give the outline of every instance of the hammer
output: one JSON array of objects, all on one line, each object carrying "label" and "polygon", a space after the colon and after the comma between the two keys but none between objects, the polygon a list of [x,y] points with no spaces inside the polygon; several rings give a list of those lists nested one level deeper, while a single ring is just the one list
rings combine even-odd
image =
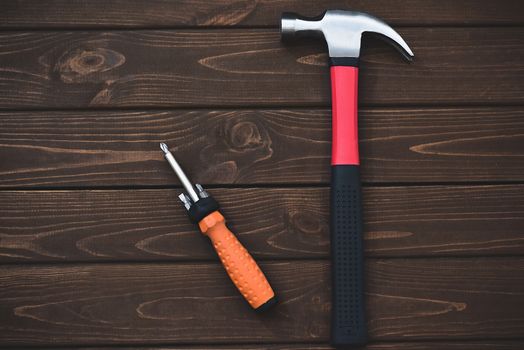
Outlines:
[{"label": "hammer", "polygon": [[324,38],[328,46],[331,79],[332,99],[332,158],[331,163],[330,222],[332,274],[331,344],[337,347],[352,345],[361,345],[366,343],[367,337],[364,296],[363,245],[361,207],[361,187],[359,171],[358,132],[357,116],[358,68],[362,33],[373,33],[393,44],[409,61],[415,55],[399,34],[383,21],[366,13],[340,10],[328,10],[324,14],[314,18],[304,18],[292,13],[283,13],[281,21],[281,34],[283,40],[310,36]]}]

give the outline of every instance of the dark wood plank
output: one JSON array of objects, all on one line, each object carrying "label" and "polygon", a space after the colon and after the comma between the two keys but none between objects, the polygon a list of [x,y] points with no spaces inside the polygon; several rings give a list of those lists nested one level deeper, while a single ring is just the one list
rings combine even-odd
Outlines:
[{"label": "dark wood plank", "polygon": [[[330,96],[328,69],[324,45],[320,42],[283,46],[278,30],[199,30],[83,32],[0,32],[0,108],[45,108],[181,106],[280,106],[328,105]],[[367,40],[361,63],[360,101],[363,105],[422,104],[523,104],[524,97],[524,27],[507,28],[401,28],[400,32],[416,53],[416,63],[408,65],[394,49],[376,39]]]},{"label": "dark wood plank", "polygon": [[[0,261],[123,261],[215,259],[215,254],[208,242],[188,220],[177,198],[178,190],[141,190],[137,191],[0,191]],[[365,188],[364,200],[366,251],[368,256],[390,257],[417,256],[511,255],[524,254],[524,186],[485,186],[473,187],[451,186],[423,187]],[[259,259],[329,257],[328,190],[324,188],[295,188],[291,189],[211,189],[220,202],[231,227],[250,251]]]},{"label": "dark wood plank", "polygon": [[479,1],[469,0],[458,1],[450,0],[441,1],[433,0],[381,0],[377,1],[359,0],[332,0],[328,1],[300,0],[275,1],[271,0],[245,1],[226,0],[204,1],[179,0],[175,1],[156,0],[150,1],[96,0],[87,2],[79,0],[56,0],[43,2],[36,0],[3,0],[0,7],[0,28],[35,28],[50,27],[85,28],[108,27],[120,28],[145,27],[194,26],[277,26],[281,11],[297,11],[307,15],[317,15],[329,8],[343,8],[362,11],[368,11],[394,25],[490,24],[524,24],[524,8],[519,0],[503,0],[495,2],[486,0]]},{"label": "dark wood plank", "polygon": [[[0,327],[0,339],[3,345],[34,345],[166,343],[203,343],[326,342],[329,334],[329,264],[323,261],[293,262],[282,261],[262,264],[280,297],[280,304],[271,313],[256,315],[242,300],[218,264],[104,264],[37,266],[0,266],[0,311],[3,321]],[[469,259],[419,259],[367,260],[367,298],[370,336],[373,341],[437,339],[441,340],[498,339],[520,337],[524,331],[524,258],[473,258]]]},{"label": "dark wood plank", "polygon": [[[385,342],[368,344],[367,346],[354,349],[381,350],[439,350],[443,349],[460,350],[521,350],[524,345],[524,341],[492,340],[486,340],[484,341],[446,341],[404,342]],[[259,350],[263,349],[272,350],[298,350],[302,349],[319,350],[334,349],[327,344],[309,343],[311,344],[303,343],[301,344],[264,344],[254,345],[250,344],[234,345],[196,345],[174,346],[158,346],[136,347],[130,346],[118,348],[124,350],[206,350],[212,349],[229,350],[236,350],[240,349],[249,350]],[[114,347],[72,347],[62,349],[67,350],[75,349],[80,350],[113,350]],[[32,348],[24,348],[29,350]]]},{"label": "dark wood plank", "polygon": [[[205,184],[312,183],[329,184],[331,121],[330,110],[298,110],[155,111],[0,112],[0,188],[90,186],[120,186],[175,185],[178,181],[163,158],[158,143],[166,140],[193,181]],[[363,109],[360,114],[360,131],[363,180],[368,183],[490,181],[524,181],[524,112],[521,107],[491,108],[384,108]]]}]

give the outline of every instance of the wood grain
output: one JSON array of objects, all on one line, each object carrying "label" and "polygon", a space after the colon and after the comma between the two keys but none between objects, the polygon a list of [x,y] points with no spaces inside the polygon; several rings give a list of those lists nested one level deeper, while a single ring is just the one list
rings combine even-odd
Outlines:
[{"label": "wood grain", "polygon": [[[462,341],[440,341],[408,342],[386,342],[372,343],[356,349],[381,350],[439,350],[443,349],[460,350],[521,350],[524,344],[524,342],[516,340],[512,341],[503,340],[467,341]],[[250,344],[234,345],[205,345],[159,346],[137,347],[132,346],[120,347],[118,349],[133,350],[207,350],[211,349],[228,350],[236,350],[240,349],[247,350],[258,350],[262,349],[273,350],[298,350],[302,349],[319,350],[328,350],[333,348],[326,344],[312,343],[313,344],[302,343],[300,344],[264,344],[254,345]],[[73,348],[60,348],[66,350],[111,350],[115,347],[80,347],[76,346]],[[31,348],[23,347],[28,350],[41,348]]]},{"label": "wood grain", "polygon": [[[283,10],[314,16],[328,8],[347,8],[371,12],[396,27],[417,54],[414,64],[406,64],[392,48],[373,38],[365,38],[360,73],[360,127],[364,188],[367,311],[372,350],[517,349],[524,348],[524,156],[524,2],[517,0],[375,0],[258,0],[174,1],[72,0],[8,0],[0,2],[0,195],[0,347],[123,349],[329,349],[330,282],[329,263],[328,193],[330,144],[330,96],[326,50],[322,42],[279,43],[278,22]],[[255,315],[229,281],[206,239],[189,223],[176,197],[179,185],[157,148],[160,141],[167,141],[193,180],[206,184],[221,203],[230,225],[261,264],[280,297],[280,304],[269,314]]]},{"label": "wood grain", "polygon": [[[157,143],[166,141],[193,181],[205,184],[328,184],[330,167],[331,117],[328,109],[290,109],[284,110],[156,111],[0,112],[0,188],[112,186],[178,185],[178,181],[163,158]],[[490,108],[381,108],[363,109],[360,114],[360,140],[363,180],[368,183],[411,183],[477,181],[524,181],[524,112],[521,107]]]},{"label": "wood grain", "polygon": [[[280,303],[272,312],[256,315],[238,294],[218,264],[106,264],[18,266],[0,266],[0,311],[3,321],[0,327],[0,339],[4,345],[34,345],[166,343],[204,343],[324,342],[328,340],[329,296],[329,263],[321,261],[275,262],[261,264],[280,297]],[[367,260],[367,310],[370,338],[376,341],[438,339],[501,339],[521,336],[524,329],[524,275],[524,258],[474,258],[470,259],[419,259]]]},{"label": "wood grain", "polygon": [[35,0],[3,0],[0,7],[0,28],[40,28],[44,27],[77,28],[88,28],[107,27],[118,28],[190,26],[216,27],[227,26],[278,26],[281,11],[297,11],[305,15],[317,15],[330,8],[340,8],[370,12],[393,25],[403,25],[506,24],[523,24],[524,20],[522,1],[514,0],[486,1],[463,0],[459,2],[451,0],[440,1],[432,0],[381,0],[377,1],[357,0],[348,1],[344,0],[319,1],[309,0],[267,0],[249,1],[227,0],[201,1],[179,0],[175,1],[155,0],[146,2],[135,0],[131,1],[113,0],[76,1],[56,0],[43,2]]},{"label": "wood grain", "polygon": [[[0,109],[122,107],[282,106],[330,105],[329,74],[324,44],[318,41],[284,46],[277,30],[258,30],[233,29],[229,30],[183,30],[145,31],[1,32],[0,38]],[[367,39],[361,61],[359,94],[361,105],[510,104],[523,104],[524,97],[524,27],[506,28],[401,28],[400,32],[416,54],[415,64],[407,64],[393,48],[373,38]]]},{"label": "wood grain", "polygon": [[[216,259],[216,255],[208,242],[188,220],[177,198],[178,190],[136,190],[132,191],[0,191],[0,261],[8,262],[77,261],[124,261]],[[377,257],[499,255],[524,255],[524,185],[506,186],[460,186],[365,188],[364,193],[364,223],[367,255]],[[290,189],[214,189],[210,191],[219,201],[230,226],[245,246],[259,259],[275,258],[282,259],[329,257],[328,192],[327,188],[294,188]]]}]

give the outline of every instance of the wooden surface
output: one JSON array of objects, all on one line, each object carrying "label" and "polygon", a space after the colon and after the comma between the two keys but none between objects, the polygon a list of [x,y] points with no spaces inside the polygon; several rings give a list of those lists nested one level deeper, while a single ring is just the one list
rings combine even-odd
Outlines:
[{"label": "wooden surface", "polygon": [[281,12],[299,12],[309,16],[315,16],[329,8],[351,9],[370,12],[392,24],[399,25],[515,25],[524,23],[524,14],[519,0],[500,0],[496,2],[485,0],[462,0],[458,2],[454,0],[379,0],[375,1],[359,0],[329,0],[325,1],[307,0],[216,0],[212,1],[198,0],[150,0],[146,2],[138,0],[96,0],[87,2],[80,0],[52,0],[45,3],[34,0],[17,1],[13,0],[4,0],[0,21],[0,28],[89,28],[109,27],[113,28],[166,27],[213,27],[236,26],[248,27],[259,26],[278,26]]},{"label": "wooden surface", "polygon": [[[265,263],[261,265],[282,300],[278,306],[266,314],[255,315],[226,277],[222,267],[215,263],[161,264],[101,264],[54,266],[10,266],[0,269],[0,276],[4,287],[0,309],[5,314],[2,341],[13,344],[67,344],[74,343],[97,344],[114,344],[192,342],[198,339],[199,343],[286,342],[327,342],[329,335],[329,262],[317,261],[289,261]],[[453,339],[517,337],[524,332],[524,291],[522,291],[524,258],[471,258],[366,260],[366,280],[367,310],[370,339],[378,341],[437,339],[444,337]]]},{"label": "wooden surface", "polygon": [[[87,349],[329,349],[330,278],[329,229],[330,96],[327,57],[322,42],[306,41],[284,46],[279,40],[278,21],[283,10],[315,15],[327,8],[349,8],[373,13],[395,26],[414,50],[417,59],[409,65],[391,47],[376,39],[366,38],[361,62],[359,131],[362,163],[367,310],[371,350],[475,349],[523,349],[524,340],[524,4],[516,0],[283,1],[119,1],[6,1],[0,5],[0,347]],[[220,202],[229,225],[264,268],[280,299],[279,305],[266,315],[254,314],[232,286],[208,242],[188,221],[177,197],[181,188],[157,146],[166,140],[193,181],[203,183]]]},{"label": "wooden surface", "polygon": [[[0,46],[4,49],[0,58],[0,102],[2,108],[66,108],[169,107],[278,106],[329,105],[329,72],[324,45],[320,42],[283,46],[278,29],[212,29],[157,31],[43,31],[27,32],[11,31],[0,33]],[[364,105],[507,104],[518,104],[523,99],[524,61],[524,28],[496,28],[492,27],[470,28],[437,28],[398,28],[402,35],[416,54],[414,64],[407,64],[393,48],[376,39],[367,40],[361,57],[360,84],[360,102]],[[482,57],[477,50],[482,47]]]},{"label": "wooden surface", "polygon": [[[214,252],[203,236],[195,234],[195,227],[188,221],[177,200],[180,190],[140,190],[0,191],[1,232],[0,237],[0,260],[5,262],[82,261],[99,261],[216,260]],[[364,189],[364,223],[367,255],[371,257],[524,255],[524,238],[521,233],[524,222],[524,186],[520,185],[490,186],[369,187]],[[209,190],[222,205],[229,223],[242,241],[256,257],[263,259],[310,258],[329,258],[328,188],[273,188],[233,189],[215,188]]]},{"label": "wooden surface", "polygon": [[[297,109],[284,110],[251,109],[239,110],[93,111],[0,112],[3,127],[1,134],[3,146],[0,150],[2,169],[0,188],[46,188],[88,186],[171,186],[179,184],[158,149],[158,142],[167,141],[194,182],[210,184],[329,184],[331,123],[329,109]],[[521,107],[366,108],[361,111],[360,139],[363,179],[366,183],[393,183],[494,182],[524,181],[524,112]]]}]

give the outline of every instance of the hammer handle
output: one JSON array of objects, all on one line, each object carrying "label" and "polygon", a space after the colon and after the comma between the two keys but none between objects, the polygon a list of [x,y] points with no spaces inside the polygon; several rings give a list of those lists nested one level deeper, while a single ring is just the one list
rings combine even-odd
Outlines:
[{"label": "hammer handle", "polygon": [[331,188],[331,223],[332,291],[331,332],[331,344],[338,347],[366,344],[367,339],[367,330],[365,313],[364,284],[363,237],[361,199],[361,186],[359,170],[358,135],[357,114],[358,68],[350,66],[332,66],[331,71],[333,114],[333,134]]},{"label": "hammer handle", "polygon": [[358,96],[358,68],[351,66],[331,66],[330,70],[331,74],[332,104],[332,165],[359,165],[358,137],[357,104]]},{"label": "hammer handle", "polygon": [[331,184],[331,246],[332,268],[332,298],[331,343],[336,346],[365,344],[367,339],[364,295],[364,282],[361,201],[361,192],[359,167],[355,165],[336,165],[332,167]]}]

